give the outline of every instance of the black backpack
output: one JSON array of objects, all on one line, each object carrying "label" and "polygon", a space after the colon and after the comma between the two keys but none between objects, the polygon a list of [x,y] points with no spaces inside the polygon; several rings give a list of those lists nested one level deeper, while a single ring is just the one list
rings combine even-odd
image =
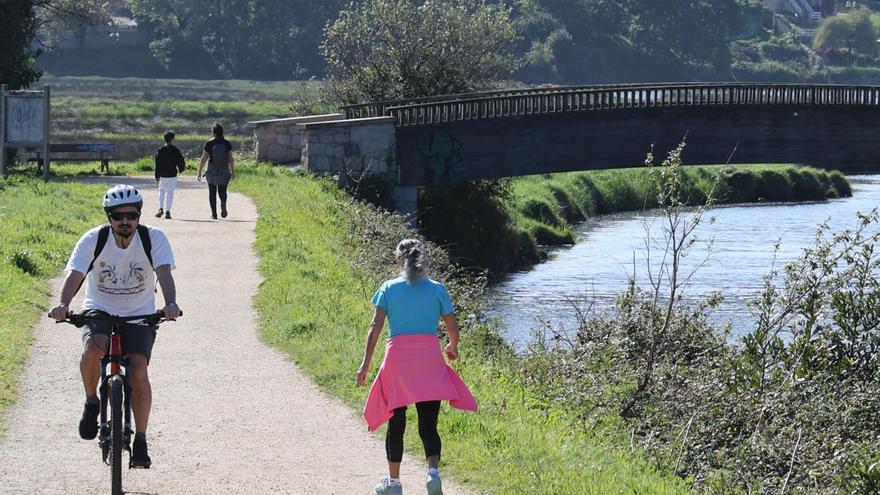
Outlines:
[{"label": "black backpack", "polygon": [[224,140],[214,141],[211,151],[211,162],[213,166],[221,169],[229,166],[229,151]]},{"label": "black backpack", "polygon": [[[97,242],[94,252],[93,257],[85,274],[86,275],[92,270],[94,263],[108,241],[110,232],[110,224],[104,226],[99,230]],[[137,229],[142,245],[151,267],[153,267],[153,261],[151,253],[151,242],[148,228],[144,225],[138,225]]]}]

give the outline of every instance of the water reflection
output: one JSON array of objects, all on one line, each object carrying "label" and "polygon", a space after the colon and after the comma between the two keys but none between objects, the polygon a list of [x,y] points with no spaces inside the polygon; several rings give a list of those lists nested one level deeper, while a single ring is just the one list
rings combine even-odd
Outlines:
[{"label": "water reflection", "polygon": [[[774,264],[774,245],[779,241],[779,251],[775,254],[777,266],[798,256],[803,248],[812,244],[817,226],[827,220],[834,231],[855,227],[857,211],[867,212],[880,205],[880,176],[849,176],[854,197],[809,204],[740,205],[715,208],[704,215],[704,223],[695,231],[699,240],[683,261],[683,273],[689,273],[699,266],[686,290],[686,298],[703,298],[717,291],[725,297],[712,318],[720,325],[730,323],[735,334],[750,329],[752,323],[746,302],[760,291],[762,278]],[[617,294],[625,289],[628,275],[634,273],[640,284],[646,284],[649,252],[655,267],[663,250],[659,211],[605,215],[577,227],[575,246],[551,249],[548,261],[537,266],[531,271],[512,274],[492,290],[489,314],[500,318],[505,325],[504,336],[520,348],[531,338],[532,332],[543,320],[555,326],[573,327],[575,322],[572,300],[587,298],[600,308],[611,306]]]}]

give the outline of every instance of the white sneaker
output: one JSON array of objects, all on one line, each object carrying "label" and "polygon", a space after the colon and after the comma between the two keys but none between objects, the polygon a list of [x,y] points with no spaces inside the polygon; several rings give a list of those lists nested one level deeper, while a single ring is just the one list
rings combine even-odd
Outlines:
[{"label": "white sneaker", "polygon": [[379,482],[375,487],[375,491],[377,495],[403,495],[402,484],[399,482],[392,483],[390,479],[386,477]]},{"label": "white sneaker", "polygon": [[439,474],[434,474],[429,472],[427,476],[426,485],[428,495],[442,495],[442,487],[441,480]]}]

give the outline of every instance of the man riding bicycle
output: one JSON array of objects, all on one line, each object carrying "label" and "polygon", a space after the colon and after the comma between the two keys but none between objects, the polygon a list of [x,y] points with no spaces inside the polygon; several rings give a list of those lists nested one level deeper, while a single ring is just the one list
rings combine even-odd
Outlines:
[{"label": "man riding bicycle", "polygon": [[[103,199],[103,206],[109,223],[92,229],[83,235],[76,245],[66,267],[67,272],[59,303],[49,314],[58,321],[64,320],[69,311],[69,304],[85,280],[86,288],[81,310],[84,314],[126,316],[155,313],[155,287],[157,279],[165,299],[164,311],[166,319],[176,319],[181,313],[176,303],[175,284],[171,273],[174,266],[173,254],[165,233],[159,229],[138,224],[144,199],[132,185],[117,185],[108,189]],[[146,435],[152,396],[147,370],[156,333],[156,327],[134,324],[121,343],[128,362],[127,374],[132,388],[132,406],[136,428],[131,457],[132,467],[149,468],[151,463],[147,450]],[[79,435],[89,441],[97,436],[100,406],[96,388],[101,375],[100,363],[107,349],[112,322],[89,321],[82,329],[83,348],[80,367],[86,398],[83,413],[79,423]]]}]

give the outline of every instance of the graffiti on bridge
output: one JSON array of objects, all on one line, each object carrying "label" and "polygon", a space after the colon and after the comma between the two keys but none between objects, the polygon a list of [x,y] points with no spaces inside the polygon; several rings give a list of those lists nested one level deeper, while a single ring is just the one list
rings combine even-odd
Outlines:
[{"label": "graffiti on bridge", "polygon": [[424,175],[425,184],[434,184],[447,181],[455,176],[455,166],[463,160],[459,152],[462,146],[460,142],[453,137],[447,130],[440,129],[436,130],[426,130],[419,137],[417,141],[418,153],[426,159]]}]

